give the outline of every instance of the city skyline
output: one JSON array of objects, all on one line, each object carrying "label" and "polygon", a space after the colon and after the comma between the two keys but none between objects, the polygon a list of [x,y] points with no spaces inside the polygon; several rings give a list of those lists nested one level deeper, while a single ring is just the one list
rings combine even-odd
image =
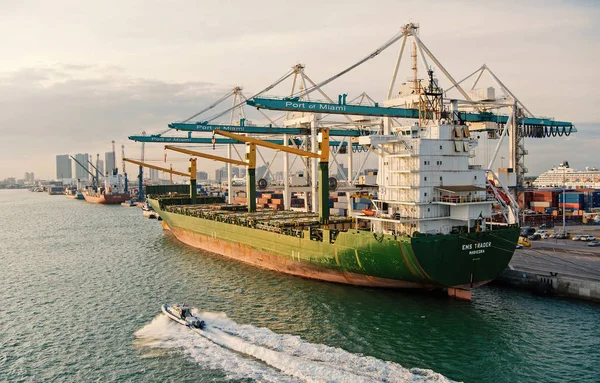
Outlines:
[{"label": "city skyline", "polygon": [[[122,5],[120,14],[114,15],[114,3],[106,2],[93,7],[66,1],[69,6],[80,11],[77,17],[47,3],[34,1],[27,7],[14,3],[4,5],[1,29],[7,37],[15,34],[20,38],[4,41],[6,56],[0,69],[0,100],[5,110],[0,116],[4,137],[0,159],[0,179],[32,170],[44,179],[55,173],[52,159],[58,153],[74,153],[77,149],[90,153],[106,153],[114,139],[118,145],[124,144],[127,155],[139,159],[140,144],[128,141],[127,137],[144,131],[153,134],[164,131],[168,123],[185,119],[213,102],[234,86],[241,85],[247,95],[262,89],[299,62],[305,64],[307,73],[316,81],[326,78],[362,58],[397,32],[403,24],[413,21],[420,23],[420,37],[456,78],[463,78],[485,62],[534,114],[574,122],[580,131],[567,139],[527,140],[529,176],[547,170],[549,164],[568,159],[574,167],[597,166],[586,153],[600,137],[594,106],[600,101],[594,85],[600,79],[594,65],[600,55],[599,33],[595,25],[600,9],[596,3],[584,1],[565,2],[549,1],[542,8],[533,2],[507,2],[519,7],[518,13],[505,3],[481,5],[458,1],[435,3],[435,7],[384,1],[366,9],[363,3],[347,2],[343,7],[315,2],[305,3],[331,12],[335,17],[327,22],[310,18],[294,23],[293,5],[271,3],[271,16],[253,14],[260,22],[241,30],[203,26],[180,28],[153,28],[166,23],[193,25],[194,15],[201,11],[212,15],[214,23],[244,22],[248,15],[233,5],[183,3],[178,7],[157,4],[145,5],[145,16],[141,19],[134,5]],[[371,62],[324,88],[332,97],[343,92],[355,96],[364,91],[380,102],[385,98],[398,47],[393,47]],[[147,158],[157,160],[163,156],[162,145],[147,144]],[[470,19],[467,26],[447,21],[456,18]],[[205,162],[206,169],[212,173],[220,164]],[[168,58],[183,53],[187,59],[174,61]],[[132,17],[140,28],[130,34]],[[286,95],[290,89],[279,88],[275,94]],[[216,155],[224,155],[227,150],[217,147]],[[245,57],[243,65],[230,57]],[[165,14],[179,16],[165,21]],[[401,81],[411,74],[403,71]],[[112,30],[104,28],[108,19]],[[131,54],[131,45],[139,54]],[[82,16],[87,23],[78,23]]]}]

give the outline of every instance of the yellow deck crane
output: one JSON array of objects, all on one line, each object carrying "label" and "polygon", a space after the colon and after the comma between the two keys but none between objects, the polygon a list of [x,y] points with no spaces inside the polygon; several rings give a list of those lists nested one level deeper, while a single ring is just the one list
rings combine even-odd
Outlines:
[{"label": "yellow deck crane", "polygon": [[[256,212],[256,192],[255,181],[256,151],[256,145],[249,143],[246,146],[246,161],[242,161],[213,155],[170,145],[166,145],[165,149],[187,154],[191,156],[199,157],[222,162],[229,163],[235,165],[247,167],[247,172],[248,176],[246,185],[248,196],[248,212]],[[231,185],[228,186],[231,193]]]},{"label": "yellow deck crane", "polygon": [[191,203],[194,204],[197,202],[197,184],[196,180],[197,168],[196,158],[190,158],[190,166],[188,169],[189,173],[180,172],[172,169],[164,168],[127,158],[123,158],[123,161],[129,162],[140,166],[154,169],[168,173],[190,178],[190,193]]},{"label": "yellow deck crane", "polygon": [[[212,134],[216,134],[243,142],[249,145],[254,145],[254,149],[252,153],[255,162],[255,146],[260,146],[289,153],[298,155],[304,157],[315,158],[319,158],[319,213],[321,224],[327,224],[329,220],[329,186],[328,182],[329,164],[329,130],[324,128],[320,128],[318,138],[318,149],[316,153],[302,150],[269,142],[262,140],[221,130],[214,130]],[[254,205],[254,210],[256,205],[255,164],[254,162],[253,166],[248,166],[247,178],[248,198],[249,212],[250,210],[250,204]]]}]

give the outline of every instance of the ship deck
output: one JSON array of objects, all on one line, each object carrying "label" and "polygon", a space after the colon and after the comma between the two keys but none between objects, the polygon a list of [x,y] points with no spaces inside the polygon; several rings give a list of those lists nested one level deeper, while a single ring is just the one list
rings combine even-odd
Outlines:
[{"label": "ship deck", "polygon": [[351,217],[331,216],[328,224],[322,225],[319,220],[319,215],[314,213],[293,211],[277,210],[266,208],[258,208],[256,212],[248,213],[247,206],[241,205],[234,205],[223,203],[213,203],[211,204],[178,204],[163,206],[163,210],[167,212],[195,217],[243,226],[284,234],[296,236],[302,236],[305,230],[314,229],[346,230],[350,229],[355,225],[355,221]]}]

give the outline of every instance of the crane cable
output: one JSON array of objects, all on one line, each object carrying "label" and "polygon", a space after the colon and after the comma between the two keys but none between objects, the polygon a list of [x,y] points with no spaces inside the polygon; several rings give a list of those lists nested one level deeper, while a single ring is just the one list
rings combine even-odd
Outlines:
[{"label": "crane cable", "polygon": [[[288,78],[294,73],[294,69],[292,69],[273,83],[264,89],[250,97],[247,99],[252,99],[270,90]],[[208,119],[207,122],[209,122],[221,117],[227,114],[233,110],[241,106],[242,105],[247,104],[245,100],[236,104],[224,111]]]},{"label": "crane cable", "polygon": [[302,91],[299,91],[292,96],[298,97],[302,97],[307,95],[324,86],[347,73],[369,60],[374,58],[388,48],[405,35],[405,32],[400,32],[394,36],[381,46],[370,54],[351,66],[331,77],[317,84]]},{"label": "crane cable", "polygon": [[[365,62],[374,58],[388,48],[405,35],[405,32],[399,32],[385,43],[370,54],[354,64],[333,76],[317,84],[302,91],[295,93],[294,96],[301,97],[309,94],[351,71]],[[288,72],[266,88],[250,97],[247,99],[252,99],[270,90],[295,73],[293,68]],[[206,108],[190,117],[182,121],[184,123],[213,108],[232,94],[233,90]],[[224,111],[208,119],[207,122],[212,121],[227,114],[233,110],[246,103],[246,101],[243,101],[236,104]]]},{"label": "crane cable", "polygon": [[199,112],[188,118],[180,122],[184,123],[187,122],[201,114],[213,108],[226,99],[233,94],[234,90],[231,90],[215,102],[209,106],[205,108]]}]

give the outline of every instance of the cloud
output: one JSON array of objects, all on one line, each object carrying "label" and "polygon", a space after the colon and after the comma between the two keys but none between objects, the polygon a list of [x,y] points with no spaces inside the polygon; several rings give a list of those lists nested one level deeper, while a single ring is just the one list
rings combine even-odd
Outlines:
[{"label": "cloud", "polygon": [[[127,136],[143,130],[150,132],[162,131],[168,123],[191,115],[214,101],[234,85],[243,85],[248,95],[267,86],[298,62],[307,64],[307,72],[317,83],[361,59],[398,31],[408,21],[420,22],[422,40],[457,80],[486,63],[535,115],[550,115],[559,120],[596,121],[595,107],[600,101],[596,86],[600,78],[595,66],[600,59],[599,29],[600,6],[592,1],[545,1],[542,7],[536,2],[508,1],[501,2],[443,1],[403,2],[384,0],[366,6],[364,1],[329,1],[308,0],[301,5],[272,0],[253,3],[218,1],[108,1],[92,3],[66,0],[58,7],[54,3],[34,0],[25,2],[7,1],[0,3],[0,34],[3,38],[3,70],[8,71],[0,76],[0,150],[0,178],[38,169],[46,176],[54,174],[53,156],[58,153],[109,151],[111,140],[124,141]],[[365,91],[379,102],[387,92],[398,45],[325,88],[331,96],[347,92],[351,98]],[[527,164],[531,172],[545,169],[549,156],[578,157],[594,141],[577,141],[586,134],[582,132],[569,139],[529,140]],[[410,76],[410,61],[406,54],[399,82]],[[290,87],[273,89],[272,95],[287,95]],[[440,79],[441,87],[448,88],[450,82]]]},{"label": "cloud", "polygon": [[110,141],[125,142],[126,146],[132,146],[125,137],[145,130],[150,132],[166,128],[167,124],[192,114],[200,108],[225,93],[226,88],[205,82],[172,83],[161,81],[130,77],[111,71],[103,77],[97,73],[91,78],[75,78],[78,72],[92,67],[76,67],[62,66],[58,68],[29,68],[3,75],[0,84],[0,130],[2,137],[0,152],[0,178],[17,175],[28,171],[36,171],[45,177],[54,174],[54,158],[56,154],[81,152],[96,153],[110,151]]}]

